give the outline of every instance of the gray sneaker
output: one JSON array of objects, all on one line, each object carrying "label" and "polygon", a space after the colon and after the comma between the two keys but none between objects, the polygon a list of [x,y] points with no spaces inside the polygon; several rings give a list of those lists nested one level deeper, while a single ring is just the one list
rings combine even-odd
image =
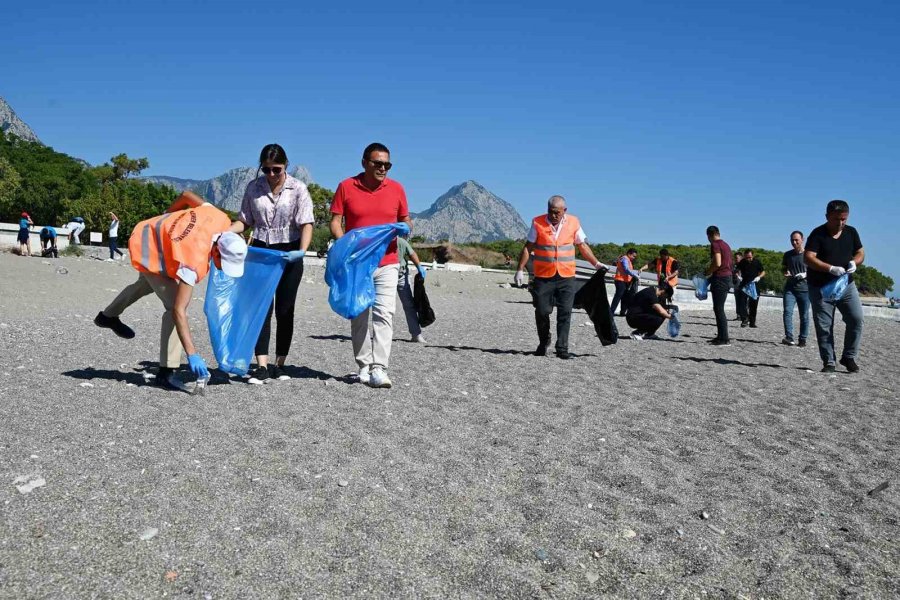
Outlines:
[{"label": "gray sneaker", "polygon": [[370,383],[370,370],[369,366],[364,366],[359,370],[358,377],[360,383],[367,385]]},{"label": "gray sneaker", "polygon": [[368,386],[375,388],[392,388],[392,383],[385,370],[381,367],[376,367],[371,370],[369,377]]}]

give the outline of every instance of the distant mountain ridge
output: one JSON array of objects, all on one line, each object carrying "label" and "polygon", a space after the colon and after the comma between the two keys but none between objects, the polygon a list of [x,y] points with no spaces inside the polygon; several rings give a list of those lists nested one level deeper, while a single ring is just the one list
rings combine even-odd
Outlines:
[{"label": "distant mountain ridge", "polygon": [[413,235],[434,241],[445,240],[456,243],[483,242],[506,239],[524,239],[527,234],[528,228],[519,213],[511,204],[500,198],[472,179],[451,188],[434,202],[431,207],[420,213],[411,215],[414,222]]},{"label": "distant mountain ridge", "polygon": [[[248,184],[258,176],[258,167],[239,167],[230,170],[214,178],[203,180],[188,179],[165,176],[145,176],[140,179],[156,184],[171,186],[178,192],[188,190],[193,191],[221,208],[235,212],[239,211],[245,190]],[[313,183],[312,178],[305,166],[297,166],[288,172],[294,177],[306,184]]]},{"label": "distant mountain ridge", "polygon": [[0,130],[11,133],[24,140],[43,144],[32,129],[20,118],[17,115],[10,105],[6,102],[4,98],[0,97]]}]

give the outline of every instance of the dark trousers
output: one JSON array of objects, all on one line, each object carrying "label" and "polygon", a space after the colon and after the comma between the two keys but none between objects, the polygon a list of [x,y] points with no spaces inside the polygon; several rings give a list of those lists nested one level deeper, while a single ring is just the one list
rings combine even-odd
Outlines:
[{"label": "dark trousers", "polygon": [[740,286],[735,289],[735,298],[737,313],[742,322],[748,322],[752,325],[756,325],[757,312],[759,299],[753,299],[741,290]]},{"label": "dark trousers", "polygon": [[[713,301],[713,305],[717,328],[717,339],[725,341],[729,340],[727,315],[725,313],[725,305],[731,285],[731,276],[715,276],[710,279],[710,290]],[[736,292],[742,294],[742,292]]]},{"label": "dark trousers", "polygon": [[124,256],[123,252],[121,252],[118,248],[117,242],[118,238],[116,237],[109,237],[109,244],[110,258],[113,259],[115,258],[115,253],[117,253],[121,256]]},{"label": "dark trousers", "polygon": [[666,319],[658,315],[646,314],[630,314],[625,318],[628,325],[636,330],[636,332],[644,336],[649,336],[654,334]]},{"label": "dark trousers", "polygon": [[634,283],[628,283],[621,281],[614,281],[615,293],[612,301],[610,305],[610,312],[614,315],[616,314],[616,310],[621,300],[621,310],[619,314],[621,316],[625,314],[630,304],[630,300],[634,293]]},{"label": "dark trousers", "polygon": [[[256,344],[255,351],[256,356],[268,356],[271,331],[271,318],[274,310],[277,324],[276,339],[276,356],[287,356],[292,340],[294,325],[294,309],[298,290],[303,274],[303,261],[288,263],[282,275],[276,288],[274,300],[270,305]],[[255,239],[251,245],[260,247],[283,251],[299,250],[299,240],[294,242],[268,245]]]},{"label": "dark trousers", "polygon": [[546,346],[550,341],[550,316],[554,308],[557,307],[557,331],[556,352],[568,351],[568,341],[573,303],[575,294],[575,277],[564,278],[557,275],[552,278],[534,278],[532,292],[535,309],[535,318],[540,344]]}]

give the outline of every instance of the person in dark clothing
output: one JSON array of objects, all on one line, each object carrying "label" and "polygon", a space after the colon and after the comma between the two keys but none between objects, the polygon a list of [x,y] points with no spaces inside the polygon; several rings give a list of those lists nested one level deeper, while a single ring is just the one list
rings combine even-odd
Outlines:
[{"label": "person in dark clothing", "polygon": [[[813,230],[808,237],[804,255],[808,271],[807,278],[814,322],[820,354],[823,362],[822,372],[831,373],[835,372],[835,354],[833,332],[835,308],[840,312],[846,326],[843,352],[840,362],[850,373],[860,371],[856,361],[863,329],[863,317],[861,301],[852,275],[865,259],[865,253],[857,230],[847,224],[850,208],[844,200],[831,200],[826,207],[826,223]],[[849,283],[840,297],[832,301],[824,299],[822,288],[845,274],[849,276]]]},{"label": "person in dark clothing", "polygon": [[665,321],[671,317],[671,311],[665,308],[666,302],[672,298],[673,288],[665,282],[658,286],[650,286],[634,295],[628,308],[626,319],[628,325],[635,328],[630,337],[637,341],[648,339],[660,339],[654,334]]},{"label": "person in dark clothing", "polygon": [[[738,290],[741,282],[741,275],[737,268],[737,266],[743,258],[743,253],[739,251],[734,253],[733,257],[732,276],[732,287],[735,294]],[[740,321],[742,320],[741,315],[737,314],[735,320]]]},{"label": "person in dark clothing", "polygon": [[717,327],[717,336],[708,342],[720,346],[730,346],[727,318],[724,307],[731,285],[733,272],[732,253],[730,246],[721,238],[719,228],[713,224],[706,229],[707,238],[710,243],[710,263],[707,269],[707,273],[710,277],[710,290],[713,300],[713,304]]},{"label": "person in dark clothing", "polygon": [[801,231],[792,231],[790,238],[792,249],[784,253],[782,263],[782,269],[785,279],[783,295],[783,320],[785,335],[781,343],[790,346],[795,346],[793,331],[793,318],[794,306],[798,307],[800,316],[800,331],[797,346],[805,347],[809,329],[810,306],[807,279],[807,269],[804,259],[804,237]]},{"label": "person in dark clothing", "polygon": [[753,299],[744,292],[745,288],[752,283],[758,283],[766,274],[761,262],[754,255],[752,249],[746,251],[743,258],[736,266],[737,271],[740,275],[740,283],[735,289],[735,300],[738,314],[741,319],[741,327],[757,328],[756,320],[759,298]]}]

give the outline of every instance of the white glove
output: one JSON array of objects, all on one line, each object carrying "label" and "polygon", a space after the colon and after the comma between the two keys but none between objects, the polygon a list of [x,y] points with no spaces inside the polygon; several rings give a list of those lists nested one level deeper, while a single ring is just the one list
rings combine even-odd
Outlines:
[{"label": "white glove", "polygon": [[753,279],[753,283],[755,283],[759,282],[761,278],[758,275],[757,277]]},{"label": "white glove", "polygon": [[609,270],[609,267],[600,262],[597,262],[594,266],[595,270],[605,269]]},{"label": "white glove", "polygon": [[848,264],[846,268],[846,273],[850,274],[854,273],[857,269],[857,266],[855,262],[851,260]]},{"label": "white glove", "polygon": [[796,274],[795,273],[794,278],[798,280],[802,280],[806,279],[808,273],[804,272],[800,272]]},{"label": "white glove", "polygon": [[829,270],[830,274],[836,277],[840,277],[846,273],[846,269],[842,267],[838,266],[831,266]]},{"label": "white glove", "polygon": [[737,274],[736,272],[736,278],[738,282],[742,281],[742,275],[738,272]]},{"label": "white glove", "polygon": [[525,285],[525,271],[519,271],[515,272],[514,281],[515,285],[520,287]]}]

